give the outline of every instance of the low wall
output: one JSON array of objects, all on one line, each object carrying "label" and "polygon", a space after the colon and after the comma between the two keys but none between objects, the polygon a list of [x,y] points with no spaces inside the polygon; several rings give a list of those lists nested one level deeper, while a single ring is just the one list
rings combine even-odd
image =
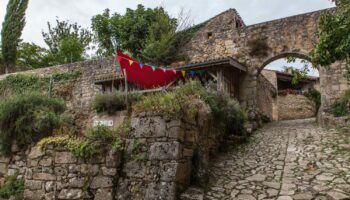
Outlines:
[{"label": "low wall", "polygon": [[303,95],[300,95],[289,94],[285,95],[279,95],[278,98],[278,116],[279,120],[284,120],[303,119],[315,117],[316,113],[315,103],[311,100]]},{"label": "low wall", "polygon": [[208,114],[210,110],[205,104],[200,104],[201,107],[198,116],[194,119],[184,119],[173,120],[163,116],[152,113],[143,113],[133,116],[131,122],[132,130],[126,140],[125,157],[125,161],[122,174],[124,175],[119,179],[118,188],[116,199],[123,199],[146,200],[161,199],[168,200],[177,199],[178,194],[187,188],[190,184],[203,185],[207,184],[209,161],[210,153],[216,151],[222,139],[218,131],[214,128]]},{"label": "low wall", "polygon": [[176,199],[179,194],[192,184],[205,186],[208,180],[209,154],[216,152],[222,141],[222,134],[215,128],[209,114],[210,110],[206,104],[199,102],[195,105],[199,110],[198,114],[192,118],[171,119],[162,115],[151,113],[142,113],[131,115],[131,132],[124,137],[124,149],[119,152],[110,152],[104,156],[95,158],[88,162],[76,157],[70,152],[61,147],[48,145],[43,148],[36,146],[32,147],[25,151],[18,151],[15,147],[10,158],[0,157],[0,181],[3,183],[6,176],[16,174],[25,181],[24,198],[29,200],[46,199],[60,199],[69,200],[78,199],[107,200],[120,199],[149,200],[160,199],[169,200]]},{"label": "low wall", "polygon": [[2,157],[0,160],[0,171],[2,183],[6,175],[13,175],[17,173],[19,177],[25,179],[25,185],[24,198],[29,200],[48,199],[82,199],[105,200],[113,199],[114,182],[118,179],[118,175],[117,171],[121,160],[121,156],[120,152],[110,152],[105,156],[99,158],[95,158],[90,162],[86,162],[76,157],[71,153],[59,147],[54,147],[50,145],[43,148],[39,147],[33,147],[24,152],[18,152],[14,149],[12,158],[6,158]]}]

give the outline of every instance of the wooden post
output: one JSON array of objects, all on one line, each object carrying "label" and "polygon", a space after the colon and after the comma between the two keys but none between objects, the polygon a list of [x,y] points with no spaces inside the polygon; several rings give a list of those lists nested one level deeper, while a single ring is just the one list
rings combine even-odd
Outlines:
[{"label": "wooden post", "polygon": [[128,110],[128,86],[127,73],[126,69],[124,69],[124,73],[125,83],[125,100],[127,108]]},{"label": "wooden post", "polygon": [[52,92],[53,82],[53,77],[51,74],[50,78],[49,87],[48,95],[51,99],[52,96]]}]

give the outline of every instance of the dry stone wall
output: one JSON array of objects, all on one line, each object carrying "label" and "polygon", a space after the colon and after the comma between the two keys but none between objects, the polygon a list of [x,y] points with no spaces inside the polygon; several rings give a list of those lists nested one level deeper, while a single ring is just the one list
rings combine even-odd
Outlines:
[{"label": "dry stone wall", "polygon": [[132,130],[126,140],[125,161],[122,174],[124,175],[119,179],[118,188],[116,199],[125,199],[146,200],[161,199],[168,200],[177,199],[178,194],[192,184],[206,185],[208,176],[209,160],[210,153],[215,152],[222,141],[222,135],[214,127],[209,117],[209,108],[203,104],[198,104],[202,106],[196,119],[170,119],[164,116],[151,113],[142,113],[135,115],[132,119],[131,124]]},{"label": "dry stone wall", "polygon": [[286,120],[301,119],[305,119],[315,117],[316,114],[315,103],[311,100],[303,95],[289,94],[285,95],[279,95],[278,98],[278,114],[279,120]]},{"label": "dry stone wall", "polygon": [[110,152],[105,156],[94,158],[92,161],[86,162],[76,157],[70,152],[62,148],[49,145],[43,148],[36,146],[31,148],[24,152],[13,150],[14,155],[10,158],[1,157],[0,161],[2,182],[3,182],[4,176],[17,174],[25,180],[25,184],[24,199],[33,200],[45,199],[49,200],[58,199],[82,199],[109,200],[113,199],[113,191],[115,187],[115,182],[118,178],[117,171],[121,162],[121,156],[120,152]]},{"label": "dry stone wall", "polygon": [[112,151],[104,155],[86,161],[76,157],[64,148],[59,146],[46,145],[45,147],[34,146],[25,151],[19,151],[14,146],[11,158],[0,157],[0,182],[4,182],[5,177],[16,174],[25,181],[25,188],[24,195],[25,199],[32,200],[44,199],[49,200],[58,199],[67,200],[80,199],[103,200],[124,199],[147,200],[162,199],[166,200],[177,199],[178,194],[183,191],[191,184],[206,186],[208,179],[208,172],[210,155],[216,151],[222,142],[223,135],[215,127],[209,114],[210,110],[208,106],[200,101],[194,105],[200,110],[195,117],[184,117],[180,119],[174,119],[154,113],[144,113],[134,114],[131,118],[131,132],[124,137],[124,149],[120,151]]}]

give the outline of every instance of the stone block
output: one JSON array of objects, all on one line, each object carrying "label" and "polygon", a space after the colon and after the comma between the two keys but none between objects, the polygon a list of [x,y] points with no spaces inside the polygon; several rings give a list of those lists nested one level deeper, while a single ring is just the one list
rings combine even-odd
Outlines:
[{"label": "stone block", "polygon": [[41,157],[45,155],[45,153],[42,149],[41,147],[35,146],[37,147],[33,147],[30,152],[28,156],[28,159],[36,159]]},{"label": "stone block", "polygon": [[180,159],[182,155],[181,148],[181,144],[178,142],[157,142],[153,144],[152,144],[150,148],[150,154],[149,159],[152,160],[175,160]]},{"label": "stone block", "polygon": [[66,199],[64,200],[68,199],[70,200],[77,199],[82,199],[83,195],[83,191],[80,189],[65,189],[61,190],[61,191],[58,196],[58,199]]},{"label": "stone block", "polygon": [[160,199],[175,200],[176,198],[176,184],[173,182],[162,182],[158,183],[152,182],[147,185],[146,195],[145,199]]},{"label": "stone block", "polygon": [[73,164],[77,162],[77,158],[70,152],[56,152],[55,159],[55,163],[62,164]]},{"label": "stone block", "polygon": [[84,187],[85,181],[86,183],[87,177],[86,179],[84,178],[79,178],[76,177],[69,179],[68,184],[67,183],[68,187],[73,188],[80,188]]},{"label": "stone block", "polygon": [[98,176],[99,177],[94,177],[90,186],[93,189],[101,188],[105,188],[112,187],[113,185],[113,179],[108,177]]},{"label": "stone block", "polygon": [[8,165],[5,163],[0,163],[0,176],[4,176],[7,175],[8,171]]},{"label": "stone block", "polygon": [[158,116],[154,116],[156,117],[138,118],[132,118],[131,122],[131,126],[134,131],[130,134],[135,138],[154,138],[165,137],[166,135],[166,123],[164,119]]},{"label": "stone block", "polygon": [[52,158],[45,158],[39,161],[39,163],[40,166],[45,166],[46,167],[51,166],[53,162]]},{"label": "stone block", "polygon": [[51,181],[52,181],[56,180],[56,176],[52,174],[44,173],[34,173],[33,175],[33,179],[36,180]]},{"label": "stone block", "polygon": [[45,191],[47,192],[54,191],[55,190],[55,186],[56,186],[55,182],[51,181],[49,181],[45,183]]},{"label": "stone block", "polygon": [[94,200],[113,200],[113,196],[112,189],[98,189],[95,196]]},{"label": "stone block", "polygon": [[146,168],[145,164],[138,162],[134,161],[130,161],[125,164],[124,171],[128,177],[139,178],[144,178],[146,174]]},{"label": "stone block", "polygon": [[102,167],[102,174],[105,176],[115,176],[117,172],[116,168],[112,168]]},{"label": "stone block", "polygon": [[28,180],[26,180],[25,183],[25,188],[27,189],[34,190],[38,190],[42,189],[42,181]]},{"label": "stone block", "polygon": [[42,190],[32,190],[26,189],[25,188],[24,193],[23,195],[24,199],[29,200],[37,200],[42,199],[43,196],[44,198],[45,192]]}]

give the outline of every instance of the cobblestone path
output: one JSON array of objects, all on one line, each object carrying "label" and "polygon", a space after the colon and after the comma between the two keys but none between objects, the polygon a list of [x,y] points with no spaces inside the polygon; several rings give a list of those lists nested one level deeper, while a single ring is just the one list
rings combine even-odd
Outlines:
[{"label": "cobblestone path", "polygon": [[249,143],[223,153],[213,160],[210,172],[211,174],[209,186],[205,195],[205,199],[210,200],[218,199],[223,200],[227,199],[248,200],[272,199],[283,200],[307,200],[350,199],[350,131],[325,130],[317,127],[313,120],[299,120],[297,121],[289,121],[274,123],[263,128],[254,135]]}]

